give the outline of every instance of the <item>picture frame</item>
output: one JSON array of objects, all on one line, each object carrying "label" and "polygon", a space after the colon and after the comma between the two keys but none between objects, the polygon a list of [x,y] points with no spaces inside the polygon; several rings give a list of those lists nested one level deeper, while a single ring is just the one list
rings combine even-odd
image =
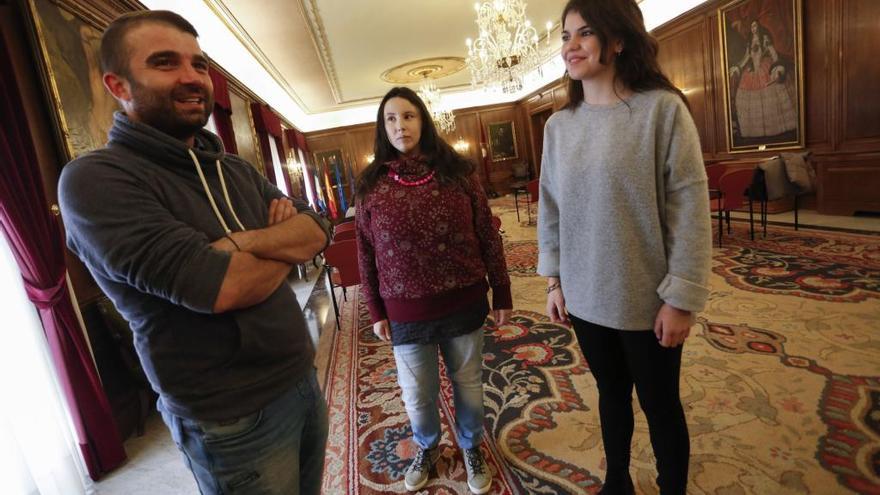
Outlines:
[{"label": "picture frame", "polygon": [[104,89],[99,59],[100,40],[103,30],[115,14],[97,8],[90,3],[54,2],[47,0],[27,0],[29,18],[35,42],[41,73],[61,147],[68,161],[85,153],[104,146],[108,138],[107,134],[113,122],[113,113],[119,109],[117,101]]},{"label": "picture frame", "polygon": [[514,123],[513,121],[502,121],[487,124],[488,129],[489,149],[490,157],[493,162],[516,159],[518,158],[517,142]]},{"label": "picture frame", "polygon": [[804,144],[803,48],[802,43],[802,0],[733,0],[718,9],[719,36],[721,43],[723,81],[728,151],[732,153],[784,149],[802,148]]},{"label": "picture frame", "polygon": [[250,100],[245,96],[230,88],[229,90],[230,102],[232,108],[231,119],[238,155],[250,163],[261,175],[265,176],[266,173],[263,164],[263,160],[253,118],[252,119]]},{"label": "picture frame", "polygon": [[331,168],[333,163],[337,163],[340,167],[344,167],[345,162],[344,161],[342,149],[332,149],[328,150],[318,151],[313,153],[316,167],[319,171],[323,171],[325,166],[328,167],[327,170],[332,176],[333,169]]}]

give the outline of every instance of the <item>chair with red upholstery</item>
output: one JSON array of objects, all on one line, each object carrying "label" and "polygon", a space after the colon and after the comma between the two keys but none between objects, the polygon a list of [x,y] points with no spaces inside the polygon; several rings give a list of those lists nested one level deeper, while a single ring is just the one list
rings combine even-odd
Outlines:
[{"label": "chair with red upholstery", "polygon": [[730,211],[741,208],[748,204],[749,210],[750,234],[752,240],[754,239],[753,204],[749,192],[753,179],[754,169],[749,168],[729,171],[722,175],[718,181],[718,189],[720,193],[717,198],[712,198],[710,202],[710,211],[719,213],[719,248],[722,244],[723,228],[723,218],[726,217],[728,233],[731,234]]},{"label": "chair with red upholstery", "polygon": [[356,229],[350,229],[348,230],[338,231],[334,234],[333,241],[334,242],[348,240],[354,240],[356,236]]},{"label": "chair with red upholstery", "polygon": [[719,190],[719,181],[722,176],[727,172],[727,165],[718,163],[720,164],[715,164],[706,166],[705,169],[708,179],[708,187],[710,191],[715,190]]},{"label": "chair with red upholstery", "polygon": [[335,294],[335,288],[342,288],[344,301],[347,301],[347,295],[346,288],[352,286],[360,284],[360,276],[358,264],[356,242],[353,238],[349,240],[336,240],[328,246],[324,252],[325,265],[329,276],[331,288],[331,295],[338,329],[340,328],[339,319],[339,308]]},{"label": "chair with red upholstery", "polygon": [[350,240],[355,238],[356,234],[356,224],[353,222],[344,223],[338,224],[334,227],[333,240],[334,242],[338,240]]}]

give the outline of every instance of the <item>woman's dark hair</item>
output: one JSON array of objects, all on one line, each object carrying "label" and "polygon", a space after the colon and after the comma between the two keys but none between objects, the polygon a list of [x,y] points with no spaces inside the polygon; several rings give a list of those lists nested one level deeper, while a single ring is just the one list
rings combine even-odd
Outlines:
[{"label": "woman's dark hair", "polygon": [[363,171],[358,178],[356,192],[358,197],[362,198],[373,189],[381,176],[388,171],[386,162],[398,159],[400,155],[399,151],[391,144],[385,126],[384,107],[391,98],[400,97],[410,102],[418,109],[421,119],[421,131],[419,143],[420,153],[427,158],[429,166],[434,170],[437,178],[443,183],[450,183],[464,180],[474,172],[475,168],[473,163],[458,153],[440,137],[426,105],[412,89],[405,87],[393,87],[383,98],[377,111],[376,128],[376,136],[374,144],[374,160]]},{"label": "woman's dark hair", "polygon": [[[563,26],[568,13],[577,12],[595,33],[599,40],[601,48],[600,64],[608,64],[608,44],[613,40],[621,40],[623,50],[614,59],[615,79],[621,82],[628,88],[636,92],[658,89],[664,89],[678,94],[687,106],[688,103],[684,95],[663,73],[657,60],[658,42],[646,30],[642,13],[635,0],[569,0],[563,11],[562,18]],[[584,99],[583,87],[580,81],[571,79],[566,72],[568,102],[564,108],[574,110]]]}]

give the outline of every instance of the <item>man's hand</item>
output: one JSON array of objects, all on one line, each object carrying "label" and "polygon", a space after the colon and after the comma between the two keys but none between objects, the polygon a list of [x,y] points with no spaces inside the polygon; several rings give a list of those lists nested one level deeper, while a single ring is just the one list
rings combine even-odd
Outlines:
[{"label": "man's hand", "polygon": [[380,340],[385,341],[389,341],[391,337],[389,321],[386,318],[373,324],[373,332]]},{"label": "man's hand", "polygon": [[265,228],[234,232],[230,234],[240,251],[250,253],[259,258],[276,260],[291,264],[303,263],[312,259],[327,245],[328,235],[312,216],[299,214],[293,202],[286,198],[271,200],[268,210],[268,224]]},{"label": "man's hand", "polygon": [[273,199],[270,204],[268,214],[268,224],[271,226],[293,217],[298,213],[291,200],[284,198]]},{"label": "man's hand", "polygon": [[692,322],[692,312],[681,310],[668,304],[664,303],[660,309],[655,319],[654,332],[659,342],[662,347],[675,347],[683,344],[689,333]]}]

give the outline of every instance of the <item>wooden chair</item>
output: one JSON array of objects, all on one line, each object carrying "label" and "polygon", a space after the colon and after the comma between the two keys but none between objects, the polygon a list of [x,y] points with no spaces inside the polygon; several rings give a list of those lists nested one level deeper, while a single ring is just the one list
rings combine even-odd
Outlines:
[{"label": "wooden chair", "polygon": [[730,211],[741,208],[748,204],[749,210],[750,234],[752,240],[754,240],[754,229],[753,206],[749,191],[753,179],[754,169],[739,169],[730,171],[721,176],[718,182],[718,195],[714,198],[710,198],[710,211],[718,213],[719,225],[719,248],[722,244],[723,228],[723,218],[726,217],[728,233],[731,234]]},{"label": "wooden chair", "polygon": [[357,257],[357,248],[355,239],[336,240],[328,246],[324,253],[325,264],[330,281],[333,304],[338,329],[340,328],[339,315],[339,308],[335,293],[337,287],[342,288],[344,301],[347,301],[347,295],[346,288],[352,286],[360,284],[360,276]]},{"label": "wooden chair", "polygon": [[531,225],[531,204],[538,202],[539,196],[539,179],[535,179],[527,183],[526,187],[529,194],[527,205],[527,212],[528,224]]}]

